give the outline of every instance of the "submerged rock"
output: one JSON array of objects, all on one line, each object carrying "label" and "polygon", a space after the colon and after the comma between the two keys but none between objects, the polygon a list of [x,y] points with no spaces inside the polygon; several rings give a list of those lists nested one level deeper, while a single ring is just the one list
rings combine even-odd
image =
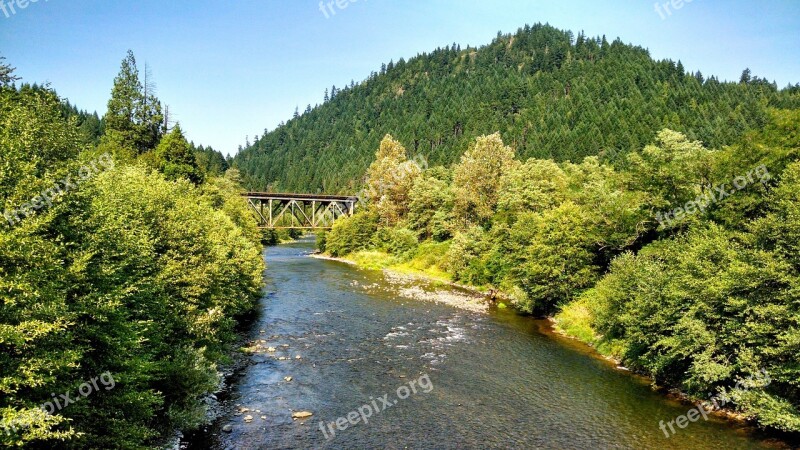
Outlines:
[{"label": "submerged rock", "polygon": [[306,411],[299,411],[297,412],[293,412],[292,414],[292,418],[296,420],[297,419],[302,419],[307,418],[313,416],[313,413]]}]

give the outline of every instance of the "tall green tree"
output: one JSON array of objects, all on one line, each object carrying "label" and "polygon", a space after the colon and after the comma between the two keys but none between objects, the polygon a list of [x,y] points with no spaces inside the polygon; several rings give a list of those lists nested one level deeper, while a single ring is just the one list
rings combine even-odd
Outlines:
[{"label": "tall green tree", "polygon": [[107,133],[113,136],[123,147],[132,149],[140,154],[153,149],[157,146],[163,133],[162,123],[164,119],[161,110],[161,103],[152,92],[147,92],[141,82],[139,76],[139,72],[133,52],[129,50],[125,59],[122,60],[120,71],[115,80],[108,106],[108,110],[104,118]]},{"label": "tall green tree", "polygon": [[461,158],[459,164],[455,166],[453,174],[453,188],[455,199],[454,214],[457,220],[461,221],[465,224],[484,221],[491,217],[497,204],[501,177],[516,163],[514,159],[514,150],[504,144],[498,132],[490,135],[477,138]]},{"label": "tall green tree", "polygon": [[421,169],[416,162],[408,160],[405,148],[390,135],[386,135],[382,141],[375,155],[375,160],[367,170],[367,200],[377,212],[383,224],[387,226],[393,226],[406,217],[408,212],[409,194],[414,184],[414,180],[420,175]]},{"label": "tall green tree", "polygon": [[190,150],[190,145],[184,136],[179,123],[161,141],[155,151],[155,158],[156,164],[159,169],[168,179],[173,180],[184,178],[189,180],[196,184],[202,183],[203,179],[203,172],[198,166],[195,154]]}]

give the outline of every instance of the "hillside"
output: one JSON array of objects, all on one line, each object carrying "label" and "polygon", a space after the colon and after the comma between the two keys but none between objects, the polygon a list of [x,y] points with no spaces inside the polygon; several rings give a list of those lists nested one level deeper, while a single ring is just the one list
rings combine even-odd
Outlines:
[{"label": "hillside", "polygon": [[680,62],[653,60],[646,49],[603,38],[589,38],[541,24],[519,29],[515,34],[500,35],[489,46],[461,49],[457,44],[406,60],[388,63],[361,83],[326,93],[324,104],[306,110],[273,131],[257,138],[236,156],[233,164],[242,171],[249,188],[333,193],[353,190],[360,183],[382,137],[390,133],[408,148],[410,155],[423,154],[433,165],[454,163],[476,137],[497,131],[522,159],[531,157],[578,161],[589,155],[630,152],[652,142],[657,131],[667,126],[714,149],[735,142],[744,132],[764,125],[767,106],[790,108],[800,106],[799,86],[779,90],[774,84],[743,71],[741,82],[719,82],[716,77],[687,72]]}]

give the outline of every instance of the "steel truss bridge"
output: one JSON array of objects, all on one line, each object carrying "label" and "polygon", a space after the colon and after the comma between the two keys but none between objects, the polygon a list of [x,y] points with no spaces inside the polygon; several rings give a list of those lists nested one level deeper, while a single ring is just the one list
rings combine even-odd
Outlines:
[{"label": "steel truss bridge", "polygon": [[353,196],[345,196],[310,194],[248,192],[243,194],[250,206],[256,213],[259,223],[259,228],[276,229],[330,229],[338,218],[352,216],[359,198]]}]

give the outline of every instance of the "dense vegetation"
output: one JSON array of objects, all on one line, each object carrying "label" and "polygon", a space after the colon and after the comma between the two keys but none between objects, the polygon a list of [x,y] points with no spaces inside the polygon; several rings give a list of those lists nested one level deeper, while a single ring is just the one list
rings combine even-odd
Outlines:
[{"label": "dense vegetation", "polygon": [[[348,256],[368,266],[391,266],[506,292],[523,312],[556,316],[561,327],[664,385],[677,387],[700,399],[719,392],[734,397],[736,407],[766,426],[800,432],[800,267],[797,260],[799,165],[800,84],[781,89],[745,70],[737,83],[687,72],[680,62],[653,60],[643,48],[534,25],[497,38],[486,47],[462,49],[455,45],[384,66],[362,83],[326,92],[324,104],[307,110],[243,147],[234,161],[250,187],[258,189],[363,193],[368,206],[318,239],[320,247],[335,256]],[[765,369],[772,383],[742,392],[730,388]]]},{"label": "dense vegetation", "polygon": [[354,194],[380,140],[387,132],[405,144],[413,155],[424,155],[431,165],[452,165],[476,137],[498,132],[522,159],[535,158],[578,162],[589,155],[620,154],[640,149],[652,142],[658,129],[670,128],[714,148],[734,143],[748,130],[759,129],[767,120],[767,107],[798,107],[797,86],[780,91],[772,84],[745,71],[739,83],[724,82],[697,72],[689,74],[680,62],[653,60],[644,48],[558,30],[546,25],[525,26],[514,34],[499,34],[491,44],[478,48],[462,48],[455,44],[410,59],[387,63],[363,82],[326,91],[323,106],[308,107],[285,124],[250,141],[234,159],[249,188]]},{"label": "dense vegetation", "polygon": [[[204,421],[204,396],[219,384],[217,369],[242,317],[252,309],[264,269],[258,241],[278,241],[277,233],[261,236],[237,191],[240,175],[249,188],[353,193],[363,187],[366,204],[317,240],[325,252],[501,291],[523,312],[555,318],[561,328],[663,385],[678,387],[697,399],[724,392],[739,411],[771,428],[800,432],[800,86],[781,89],[745,71],[737,84],[687,73],[679,62],[653,61],[645,49],[537,25],[498,38],[486,47],[461,49],[456,45],[385,66],[363,83],[329,91],[323,103],[248,144],[232,162],[215,150],[187,142],[179,125],[171,127],[153,90],[141,84],[132,53],[124,60],[103,118],[81,111],[62,100],[47,86],[15,86],[12,68],[0,63],[0,197],[5,217],[0,238],[0,444],[36,448],[137,448],[157,446],[174,429],[195,427]],[[76,397],[81,385],[105,373],[115,381],[48,415],[40,408],[64,392]],[[769,373],[769,384],[747,381],[763,372]]]},{"label": "dense vegetation", "polygon": [[129,53],[115,82],[107,114],[100,120],[69,105],[48,88],[39,86],[14,87],[13,68],[0,63],[0,205],[5,213],[0,232],[0,446],[35,448],[156,448],[177,429],[195,428],[205,421],[205,397],[220,386],[217,365],[225,360],[239,321],[252,311],[261,287],[264,266],[259,241],[261,237],[240,193],[236,174],[216,152],[187,143],[178,125],[169,130],[160,111],[160,102],[140,85],[135,59]]},{"label": "dense vegetation", "polygon": [[[660,130],[651,145],[619,157],[610,165],[591,155],[580,162],[557,162],[551,159],[520,159],[497,133],[475,139],[454,167],[411,168],[402,143],[386,135],[367,174],[366,204],[354,217],[338,221],[331,232],[319,238],[320,247],[335,256],[347,256],[372,266],[391,266],[503,292],[524,312],[553,316],[565,331],[620,359],[629,367],[651,376],[657,384],[677,387],[700,400],[719,393],[731,397],[740,411],[765,426],[800,432],[800,184],[800,110],[770,109],[763,130],[747,132],[736,144],[713,150],[671,129]],[[771,382],[765,386],[762,370],[768,372]],[[741,381],[748,390],[731,389]]]}]

